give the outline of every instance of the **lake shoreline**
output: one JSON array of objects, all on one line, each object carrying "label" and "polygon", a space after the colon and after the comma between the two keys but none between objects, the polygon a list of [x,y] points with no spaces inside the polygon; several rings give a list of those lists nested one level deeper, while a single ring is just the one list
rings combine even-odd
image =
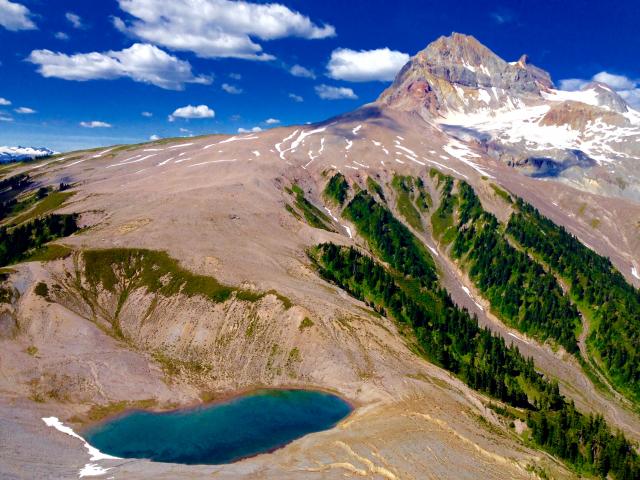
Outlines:
[{"label": "lake shoreline", "polygon": [[[349,419],[357,409],[364,404],[343,396],[339,391],[325,387],[319,386],[312,386],[288,385],[284,385],[270,386],[255,385],[232,391],[225,391],[211,400],[204,402],[192,402],[177,406],[166,408],[156,405],[147,408],[129,407],[94,421],[89,421],[76,423],[78,432],[85,433],[89,430],[110,422],[134,412],[150,412],[159,414],[181,412],[186,412],[225,403],[229,403],[237,399],[251,395],[256,394],[261,391],[289,391],[294,390],[318,392],[333,395],[341,399],[351,407],[351,413],[340,422]],[[72,424],[75,422],[68,422],[67,423]]]},{"label": "lake shoreline", "polygon": [[[210,402],[162,411],[141,408],[128,410],[104,419],[83,431],[88,443],[115,456],[132,459],[145,459],[152,462],[191,465],[223,465],[264,454],[270,454],[307,435],[332,430],[352,417],[356,409],[353,403],[325,389],[291,388],[252,388],[243,393],[235,392]],[[202,435],[201,429],[194,437],[184,437],[183,425],[193,425],[194,420],[198,425],[209,425],[211,440],[197,440]],[[138,428],[149,427],[150,418],[161,424],[146,431],[153,432],[159,428],[167,433],[159,443],[157,432],[146,439],[136,434]],[[231,433],[227,422],[234,422],[240,418],[240,432],[248,432],[257,427],[257,434]],[[274,410],[289,420],[283,422],[271,420],[273,413],[268,409],[274,403],[282,405]],[[167,454],[162,441],[172,445],[184,445],[183,450]],[[247,423],[247,412],[257,412],[256,423]],[[202,454],[193,454],[193,444],[198,446],[195,451],[202,450]],[[136,412],[152,416],[135,416]],[[181,439],[190,438],[184,444]]]}]

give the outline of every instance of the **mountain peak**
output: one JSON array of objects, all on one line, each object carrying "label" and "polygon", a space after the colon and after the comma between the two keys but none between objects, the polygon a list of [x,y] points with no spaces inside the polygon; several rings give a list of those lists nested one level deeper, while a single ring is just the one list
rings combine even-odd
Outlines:
[{"label": "mountain peak", "polygon": [[[392,86],[383,93],[379,100],[384,103],[404,108],[425,109],[431,114],[442,114],[450,110],[467,111],[474,108],[464,97],[464,89],[491,90],[495,93],[488,102],[481,99],[485,107],[488,103],[498,105],[508,96],[534,95],[539,96],[540,92],[553,87],[549,74],[543,70],[529,63],[529,56],[523,55],[518,62],[508,63],[472,36],[453,32],[450,36],[442,36],[430,44],[411,59],[398,74]],[[486,98],[485,93],[479,93],[480,97]]]}]

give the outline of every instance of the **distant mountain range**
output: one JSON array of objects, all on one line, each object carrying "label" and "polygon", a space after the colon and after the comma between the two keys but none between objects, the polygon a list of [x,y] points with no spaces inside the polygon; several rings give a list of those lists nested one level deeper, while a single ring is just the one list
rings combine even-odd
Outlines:
[{"label": "distant mountain range", "polygon": [[49,156],[57,153],[47,148],[41,147],[26,147],[18,146],[16,147],[0,146],[0,163],[28,160]]}]

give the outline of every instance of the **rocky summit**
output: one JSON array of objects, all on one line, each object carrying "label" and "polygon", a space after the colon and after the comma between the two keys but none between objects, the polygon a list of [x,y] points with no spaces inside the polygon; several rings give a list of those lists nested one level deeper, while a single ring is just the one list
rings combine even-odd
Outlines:
[{"label": "rocky summit", "polygon": [[435,125],[456,138],[473,143],[486,154],[533,175],[554,177],[583,189],[640,200],[640,180],[637,165],[640,160],[640,114],[628,106],[622,98],[607,85],[595,82],[587,84],[578,92],[565,92],[556,89],[548,73],[530,63],[526,55],[513,62],[505,61],[470,36],[455,33],[448,37],[441,37],[415,56],[404,66],[391,86],[380,96],[378,103],[390,108],[417,113],[427,122]]}]

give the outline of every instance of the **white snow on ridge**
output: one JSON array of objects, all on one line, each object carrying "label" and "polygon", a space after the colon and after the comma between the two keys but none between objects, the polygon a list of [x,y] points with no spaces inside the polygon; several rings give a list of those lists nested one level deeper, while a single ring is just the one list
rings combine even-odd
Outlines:
[{"label": "white snow on ridge", "polygon": [[[249,140],[258,139],[259,137],[255,135],[249,135],[247,136],[241,136],[243,137],[233,136],[217,143],[219,144],[223,144],[238,141],[245,141]],[[205,147],[209,147],[209,144],[208,146]]]},{"label": "white snow on ridge", "polygon": [[214,160],[206,161],[189,165],[187,165],[187,168],[189,168],[203,165],[207,164],[220,163],[234,162],[238,160],[234,159],[221,159],[219,160]]},{"label": "white snow on ridge", "polygon": [[325,206],[325,209],[333,220],[336,222],[338,222],[338,220],[333,214],[330,209]]},{"label": "white snow on ridge", "polygon": [[503,144],[520,145],[533,152],[543,152],[551,150],[580,150],[600,163],[607,163],[622,157],[630,157],[623,151],[617,151],[616,145],[627,140],[640,135],[640,113],[632,109],[622,114],[632,125],[627,127],[622,127],[606,123],[600,117],[588,122],[582,131],[573,129],[570,125],[542,125],[541,121],[549,111],[554,102],[563,102],[569,100],[578,101],[588,105],[601,107],[598,102],[598,94],[594,88],[583,91],[571,92],[556,90],[541,93],[548,103],[530,106],[525,105],[518,99],[507,98],[508,107],[497,110],[482,110],[475,113],[465,114],[461,112],[452,112],[440,122],[450,126],[460,126],[490,135]]},{"label": "white snow on ridge", "polygon": [[480,100],[489,105],[491,101],[491,97],[487,90],[480,88],[478,90],[478,96]]},{"label": "white snow on ridge", "polygon": [[396,148],[400,149],[406,152],[412,156],[417,158],[417,156],[415,152],[414,151],[403,146],[397,141],[396,142]]},{"label": "white snow on ridge", "polygon": [[288,150],[283,150],[281,149],[281,145],[293,138],[298,132],[300,130],[296,129],[290,135],[286,137],[279,143],[275,144],[275,148],[278,153],[279,153],[279,157],[283,160],[284,160],[284,153]]},{"label": "white snow on ridge", "polygon": [[[562,102],[567,101],[574,101],[593,106],[599,106],[598,93],[594,87],[586,90],[574,91],[552,90],[548,93],[541,90],[541,94],[545,100]],[[601,106],[604,108],[609,108],[605,106]]]},{"label": "white snow on ridge", "polygon": [[118,163],[112,164],[107,166],[106,168],[111,168],[111,167],[128,165],[140,162],[153,157],[157,155],[158,154],[150,154],[152,155],[148,155],[141,158],[136,158],[141,156],[139,155],[135,156]]},{"label": "white snow on ridge", "polygon": [[115,147],[114,147],[107,149],[91,157],[94,158],[99,158],[105,154],[113,150],[114,150]]},{"label": "white snow on ridge", "polygon": [[466,179],[468,179],[468,177],[460,172],[452,168],[442,164],[436,161],[422,157],[428,162],[434,164],[439,167],[449,170],[462,177]]},{"label": "white snow on ridge", "polygon": [[447,145],[443,147],[443,150],[453,157],[466,164],[481,174],[490,178],[495,178],[475,163],[469,160],[469,157],[474,158],[480,157],[479,155],[471,151],[468,146],[454,139],[452,139]]},{"label": "white snow on ridge", "polygon": [[167,148],[171,149],[175,149],[182,148],[189,146],[191,146],[194,144],[192,143],[183,143],[185,144],[172,145]]},{"label": "white snow on ridge", "polygon": [[353,142],[351,140],[347,139],[345,139],[347,144],[345,150],[350,150],[352,148],[353,144]]},{"label": "white snow on ridge", "polygon": [[362,128],[362,125],[360,125],[356,126],[352,131],[352,134],[355,135],[357,135],[358,131]]},{"label": "white snow on ridge", "polygon": [[640,279],[640,275],[636,267],[634,265],[631,270],[631,273],[635,278]]}]

